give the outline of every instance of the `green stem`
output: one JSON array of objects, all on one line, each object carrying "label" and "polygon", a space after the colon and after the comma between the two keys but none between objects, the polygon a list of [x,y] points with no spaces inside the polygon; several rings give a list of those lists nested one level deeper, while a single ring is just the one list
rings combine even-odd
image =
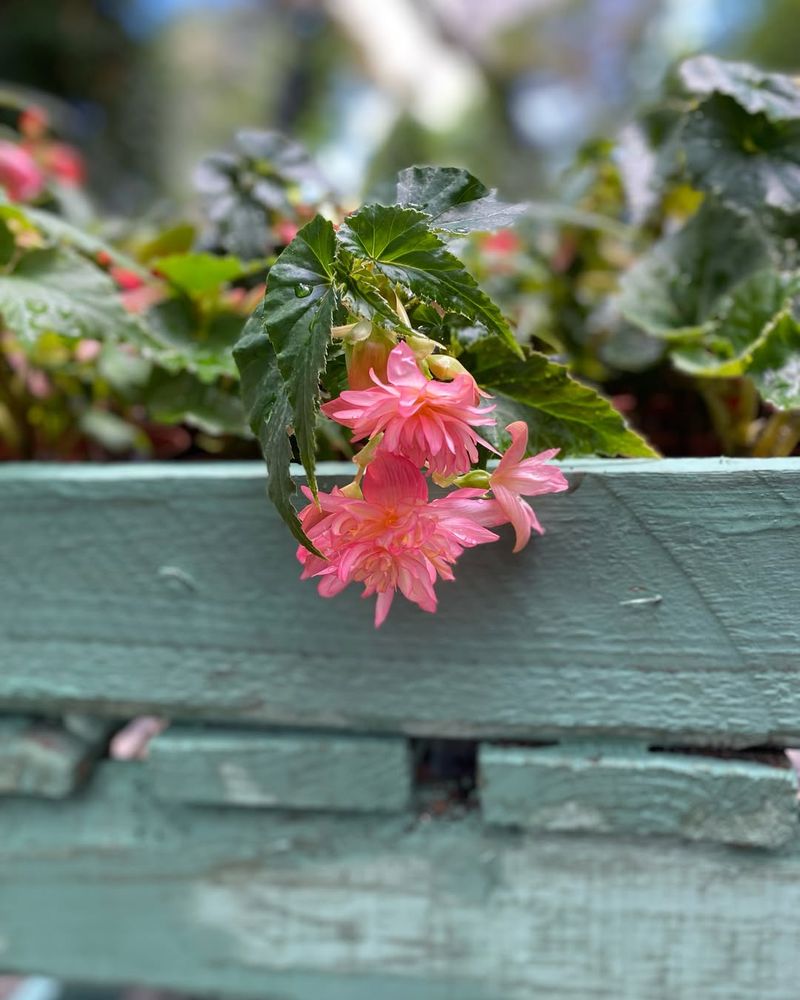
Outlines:
[{"label": "green stem", "polygon": [[753,424],[758,412],[758,395],[752,382],[748,379],[702,379],[699,384],[699,390],[707,407],[714,430],[720,440],[723,454],[734,455],[749,452]]},{"label": "green stem", "polygon": [[777,411],[770,416],[754,447],[753,452],[754,457],[785,457],[792,453],[800,440],[800,411]]},{"label": "green stem", "polygon": [[18,393],[14,391],[13,383],[16,378],[16,374],[0,348],[0,398],[13,424],[15,440],[13,444],[17,449],[21,458],[30,459],[34,457],[35,451],[35,433],[27,418],[27,408]]}]

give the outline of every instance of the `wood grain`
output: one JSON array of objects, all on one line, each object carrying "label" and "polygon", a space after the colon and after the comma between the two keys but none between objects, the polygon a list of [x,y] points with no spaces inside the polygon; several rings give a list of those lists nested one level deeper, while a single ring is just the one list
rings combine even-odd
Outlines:
[{"label": "wood grain", "polygon": [[64,797],[74,792],[87,775],[92,762],[99,752],[107,737],[107,726],[96,727],[93,733],[72,731],[54,723],[46,723],[23,717],[0,717],[0,795],[13,794],[24,794],[56,799]]},{"label": "wood grain", "polygon": [[800,854],[796,847],[777,853],[679,842],[490,830],[474,814],[462,821],[383,817],[331,816],[252,810],[168,806],[151,796],[144,763],[105,764],[85,793],[56,805],[35,800],[0,799],[0,967],[84,981],[147,983],[201,993],[281,1000],[528,1000],[539,996],[554,1000],[783,1000],[796,997],[800,966]]},{"label": "wood grain", "polygon": [[784,744],[800,741],[800,591],[796,585],[800,537],[800,460],[593,461],[566,465],[572,492],[542,499],[536,506],[548,534],[514,557],[509,538],[464,555],[456,584],[442,584],[440,612],[432,617],[398,600],[384,628],[373,631],[371,606],[353,589],[333,600],[319,600],[313,584],[299,582],[292,540],[266,502],[261,466],[229,464],[104,467],[5,466],[0,471],[0,516],[4,530],[0,592],[0,708],[92,711],[114,715],[136,712],[444,736],[541,737],[598,734],[739,745],[766,741]]},{"label": "wood grain", "polygon": [[343,811],[398,812],[408,807],[411,788],[410,760],[406,740],[391,737],[377,738],[291,733],[270,733],[183,727],[174,727],[152,741],[148,749],[147,766],[156,796],[166,801],[201,804]]},{"label": "wood grain", "polygon": [[646,747],[620,745],[580,744],[535,749],[487,745],[479,748],[480,790],[483,817],[490,823],[533,829],[647,835],[657,834],[774,849],[799,835],[796,772],[742,761],[647,751]]}]

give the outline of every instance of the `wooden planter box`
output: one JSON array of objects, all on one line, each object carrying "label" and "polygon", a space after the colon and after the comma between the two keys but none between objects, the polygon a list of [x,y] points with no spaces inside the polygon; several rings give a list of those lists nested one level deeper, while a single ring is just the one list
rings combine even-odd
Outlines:
[{"label": "wooden planter box", "polygon": [[[800,461],[572,462],[569,493],[536,504],[548,533],[515,558],[505,542],[465,554],[456,584],[440,584],[441,610],[432,617],[398,601],[380,632],[355,590],[328,602],[299,579],[292,541],[266,501],[259,465],[6,466],[0,469],[0,711],[0,968],[102,982],[133,982],[275,1000],[716,1000],[792,1000],[800,973],[800,857],[794,773],[737,748],[800,745]],[[110,761],[101,756],[111,722],[153,712],[175,720],[143,762]]]}]

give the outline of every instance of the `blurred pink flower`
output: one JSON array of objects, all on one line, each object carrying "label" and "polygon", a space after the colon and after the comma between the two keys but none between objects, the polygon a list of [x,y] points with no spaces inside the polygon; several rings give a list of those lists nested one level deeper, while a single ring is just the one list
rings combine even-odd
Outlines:
[{"label": "blurred pink flower", "polygon": [[297,223],[287,220],[279,221],[275,226],[275,232],[277,237],[281,244],[288,245],[295,238],[300,227]]},{"label": "blurred pink flower", "polygon": [[457,375],[450,383],[425,378],[409,345],[401,342],[389,354],[385,384],[373,371],[371,377],[374,384],[363,390],[348,390],[321,408],[325,415],[352,429],[356,441],[384,432],[382,448],[391,453],[403,455],[418,467],[427,465],[432,472],[444,477],[466,473],[478,457],[476,444],[480,443],[489,447],[472,428],[496,423],[490,414],[494,406],[478,406],[481,394],[474,379],[468,373]]},{"label": "blurred pink flower", "polygon": [[482,490],[463,490],[429,503],[427,483],[419,469],[405,457],[380,451],[368,466],[362,482],[363,498],[350,498],[339,490],[319,494],[319,507],[312,502],[300,514],[306,534],[325,558],[317,557],[300,545],[296,556],[303,566],[302,578],[319,577],[319,595],[331,598],[352,582],[364,583],[364,597],[376,594],[375,625],[379,628],[389,612],[396,590],[426,611],[435,612],[437,601],[433,586],[438,579],[453,580],[452,566],[466,548],[498,539],[496,535],[481,524],[492,501],[481,500]]},{"label": "blurred pink flower", "polygon": [[109,272],[111,276],[119,288],[125,292],[141,288],[145,283],[141,275],[134,271],[123,267],[114,265],[110,267]]},{"label": "blurred pink flower", "polygon": [[35,399],[45,399],[51,396],[53,391],[51,382],[47,375],[42,371],[38,369],[32,369],[27,372],[26,384],[29,392]]},{"label": "blurred pink flower", "polygon": [[532,529],[541,534],[543,530],[532,508],[523,500],[522,496],[534,496],[566,490],[569,484],[558,467],[546,464],[558,453],[558,449],[545,450],[533,457],[524,458],[528,441],[528,427],[523,421],[510,423],[506,429],[512,437],[511,444],[490,476],[490,483],[493,494],[506,519],[513,525],[516,535],[514,552],[518,552],[528,543]]},{"label": "blurred pink flower", "polygon": [[14,143],[0,139],[0,187],[4,188],[9,198],[13,201],[25,202],[34,199],[42,192],[45,182],[44,175],[29,152]]},{"label": "blurred pink flower", "polygon": [[43,148],[40,155],[41,162],[46,172],[60,181],[67,186],[78,187],[86,181],[86,169],[83,159],[76,149],[67,144],[56,142],[48,142]]},{"label": "blurred pink flower", "polygon": [[88,363],[96,359],[100,353],[102,348],[102,344],[99,340],[91,338],[83,338],[77,341],[75,348],[75,357],[78,362],[84,363]]}]

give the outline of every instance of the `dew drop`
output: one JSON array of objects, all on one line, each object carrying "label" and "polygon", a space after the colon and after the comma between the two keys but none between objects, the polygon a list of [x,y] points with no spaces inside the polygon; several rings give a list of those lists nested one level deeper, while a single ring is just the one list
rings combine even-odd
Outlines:
[{"label": "dew drop", "polygon": [[299,283],[294,287],[295,295],[299,298],[304,298],[310,295],[312,290],[311,286],[305,283]]}]

